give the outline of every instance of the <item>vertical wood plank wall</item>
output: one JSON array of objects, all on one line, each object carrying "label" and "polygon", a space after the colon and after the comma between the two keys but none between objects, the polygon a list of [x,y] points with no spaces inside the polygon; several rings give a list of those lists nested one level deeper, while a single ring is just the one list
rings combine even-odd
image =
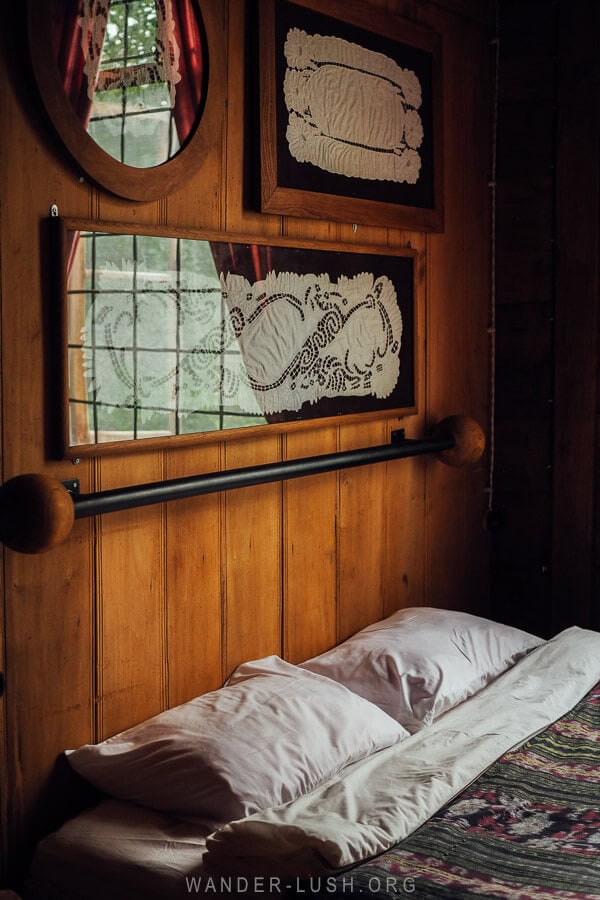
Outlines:
[{"label": "vertical wood plank wall", "polygon": [[557,5],[540,0],[517,1],[500,3],[500,52],[498,104],[496,274],[497,278],[495,510],[501,522],[492,539],[494,613],[533,631],[540,621],[549,628],[551,542],[553,401],[553,333],[555,274],[555,166]]},{"label": "vertical wood plank wall", "polygon": [[[334,644],[362,626],[403,606],[423,604],[488,612],[488,537],[481,523],[485,507],[486,461],[469,471],[448,468],[434,458],[418,458],[80,520],[65,545],[35,557],[3,550],[3,638],[0,649],[7,689],[0,703],[3,885],[17,881],[37,838],[60,823],[69,807],[60,751],[106,736],[221,683],[241,660],[275,653],[297,662]],[[418,251],[418,413],[400,422],[410,436],[419,436],[447,414],[469,414],[487,428],[489,273],[489,17],[487,4],[459,0],[431,3],[402,0],[371,0],[374,6],[410,17],[439,30],[444,42],[444,143],[446,230],[435,235],[259,214],[244,207],[246,171],[244,24],[244,0],[205,4],[217,42],[211,56],[211,101],[216,112],[206,137],[207,157],[180,192],[156,202],[135,204],[115,198],[89,184],[59,146],[45,120],[29,75],[22,4],[12,4],[3,33],[1,89],[2,441],[4,480],[25,472],[42,472],[61,479],[78,476],[83,492],[387,442],[399,419],[392,416],[263,436],[86,460],[77,467],[48,458],[45,441],[48,418],[45,355],[53,322],[43,224],[53,203],[62,215],[107,220],[357,243],[390,248],[410,245]]]},{"label": "vertical wood plank wall", "polygon": [[600,108],[597,46],[600,39],[600,9],[594,0],[547,2],[543,0],[501,0],[500,9],[500,59],[498,137],[496,268],[497,277],[496,432],[495,504],[500,523],[492,538],[492,599],[494,616],[548,636],[569,625],[600,627],[599,526],[598,375],[600,183]]},{"label": "vertical wood plank wall", "polygon": [[597,49],[600,38],[600,7],[586,0],[568,4],[564,0],[559,5],[557,159],[556,219],[558,256],[556,281],[555,410],[553,506],[552,617],[556,630],[575,624],[600,628],[598,533],[600,527],[597,484],[599,467],[598,442],[599,383],[598,345],[600,318],[600,62]]}]

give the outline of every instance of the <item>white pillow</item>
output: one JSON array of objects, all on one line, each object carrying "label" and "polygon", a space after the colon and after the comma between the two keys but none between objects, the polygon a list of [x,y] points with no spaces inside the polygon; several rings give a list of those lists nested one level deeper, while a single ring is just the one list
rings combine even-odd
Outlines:
[{"label": "white pillow", "polygon": [[274,656],[242,665],[234,674],[231,684],[164,712],[96,745],[87,745],[66,752],[70,764],[82,776],[104,793],[164,812],[211,823],[223,823],[244,817],[265,808],[281,805],[311,790],[352,762],[406,738],[408,732],[378,708],[329,679],[301,669]]},{"label": "white pillow", "polygon": [[544,640],[518,629],[465,613],[439,609],[415,607],[398,611],[386,619],[367,627],[333,649],[301,664],[302,668],[331,678],[378,706],[412,732],[432,722],[438,716],[485,686]]}]

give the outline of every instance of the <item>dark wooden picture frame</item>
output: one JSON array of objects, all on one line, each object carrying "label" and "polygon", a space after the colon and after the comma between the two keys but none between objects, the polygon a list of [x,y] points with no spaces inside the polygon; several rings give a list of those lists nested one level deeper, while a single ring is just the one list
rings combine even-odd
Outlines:
[{"label": "dark wooden picture frame", "polygon": [[[323,14],[321,0],[259,0],[259,86],[261,211],[423,231],[443,231],[442,110],[442,52],[440,35],[420,25],[361,4],[330,0]],[[371,135],[366,123],[357,130],[355,142],[347,134],[333,141],[328,130],[319,131],[308,99],[298,90],[296,102],[306,101],[300,111],[286,104],[286,91],[304,87],[311,77],[316,97],[322,83],[342,98],[344,72],[356,68],[365,116],[372,105],[369,92],[386,90],[386,101],[399,110],[393,132],[386,133],[386,139],[395,141],[394,147],[365,146]],[[311,51],[319,51],[323,40],[334,41],[333,54],[355,53],[356,67],[336,59],[329,67],[314,61]],[[408,112],[407,91],[402,92],[386,71],[411,79],[411,88],[418,80],[416,107]],[[351,174],[330,166],[331,155],[339,148],[338,159],[355,153]],[[422,131],[417,151],[406,143],[408,114]],[[321,142],[318,152],[327,155],[328,171],[306,155],[306,147]],[[297,51],[292,42],[299,32],[308,48],[301,48],[292,66],[286,57],[286,45],[291,35],[290,57]],[[371,162],[385,170],[385,177],[364,167]],[[373,64],[382,67],[378,78],[364,69]],[[331,108],[344,104],[331,103],[329,98],[321,115],[329,116]],[[410,159],[413,175],[398,171],[398,166],[408,167]],[[326,68],[332,72],[328,83],[322,82]],[[348,121],[339,127],[349,128]]]},{"label": "dark wooden picture frame", "polygon": [[414,250],[213,233],[56,218],[60,236],[59,306],[61,326],[55,354],[60,358],[58,404],[60,459],[163,445],[168,442],[190,443],[248,435],[262,429],[307,427],[343,416],[347,418],[416,413],[417,363],[416,254]]}]

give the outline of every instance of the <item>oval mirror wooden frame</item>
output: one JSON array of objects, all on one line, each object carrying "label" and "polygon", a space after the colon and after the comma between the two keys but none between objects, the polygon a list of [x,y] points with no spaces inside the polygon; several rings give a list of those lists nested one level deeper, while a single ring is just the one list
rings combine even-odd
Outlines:
[{"label": "oval mirror wooden frame", "polygon": [[90,136],[72,108],[62,84],[58,66],[53,53],[51,36],[52,32],[51,4],[44,0],[27,0],[27,24],[30,58],[37,87],[49,118],[62,142],[82,171],[96,184],[117,196],[130,200],[149,201],[168,195],[178,188],[202,162],[206,151],[203,139],[203,129],[200,125],[205,116],[209,89],[209,50],[210,36],[205,18],[202,14],[198,0],[192,0],[199,20],[206,56],[203,99],[191,134],[179,152],[170,159],[158,166],[138,168],[123,163],[108,154]]}]

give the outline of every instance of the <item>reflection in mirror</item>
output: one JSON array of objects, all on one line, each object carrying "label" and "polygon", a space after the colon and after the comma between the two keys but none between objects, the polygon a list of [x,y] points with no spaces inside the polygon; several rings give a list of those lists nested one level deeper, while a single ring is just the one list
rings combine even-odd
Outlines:
[{"label": "reflection in mirror", "polygon": [[223,240],[223,235],[172,234],[150,228],[144,233],[114,225],[64,220],[64,245],[63,388],[61,392],[62,452],[70,456],[139,445],[139,440],[179,437],[197,441],[197,435],[246,430],[246,426],[284,425],[307,420],[394,410],[415,410],[414,286],[413,250],[379,252],[368,247],[311,244],[305,248],[283,238],[269,243]]},{"label": "reflection in mirror", "polygon": [[210,241],[144,235],[74,232],[68,283],[68,360],[70,444],[74,446],[222,430],[267,423],[247,377],[245,365],[224,297]]},{"label": "reflection in mirror", "polygon": [[204,100],[206,74],[203,56],[203,30],[194,0],[51,0],[53,7],[53,48],[65,93],[77,117],[97,144],[114,159],[133,167],[144,168],[160,165],[172,158],[191,135]]}]

